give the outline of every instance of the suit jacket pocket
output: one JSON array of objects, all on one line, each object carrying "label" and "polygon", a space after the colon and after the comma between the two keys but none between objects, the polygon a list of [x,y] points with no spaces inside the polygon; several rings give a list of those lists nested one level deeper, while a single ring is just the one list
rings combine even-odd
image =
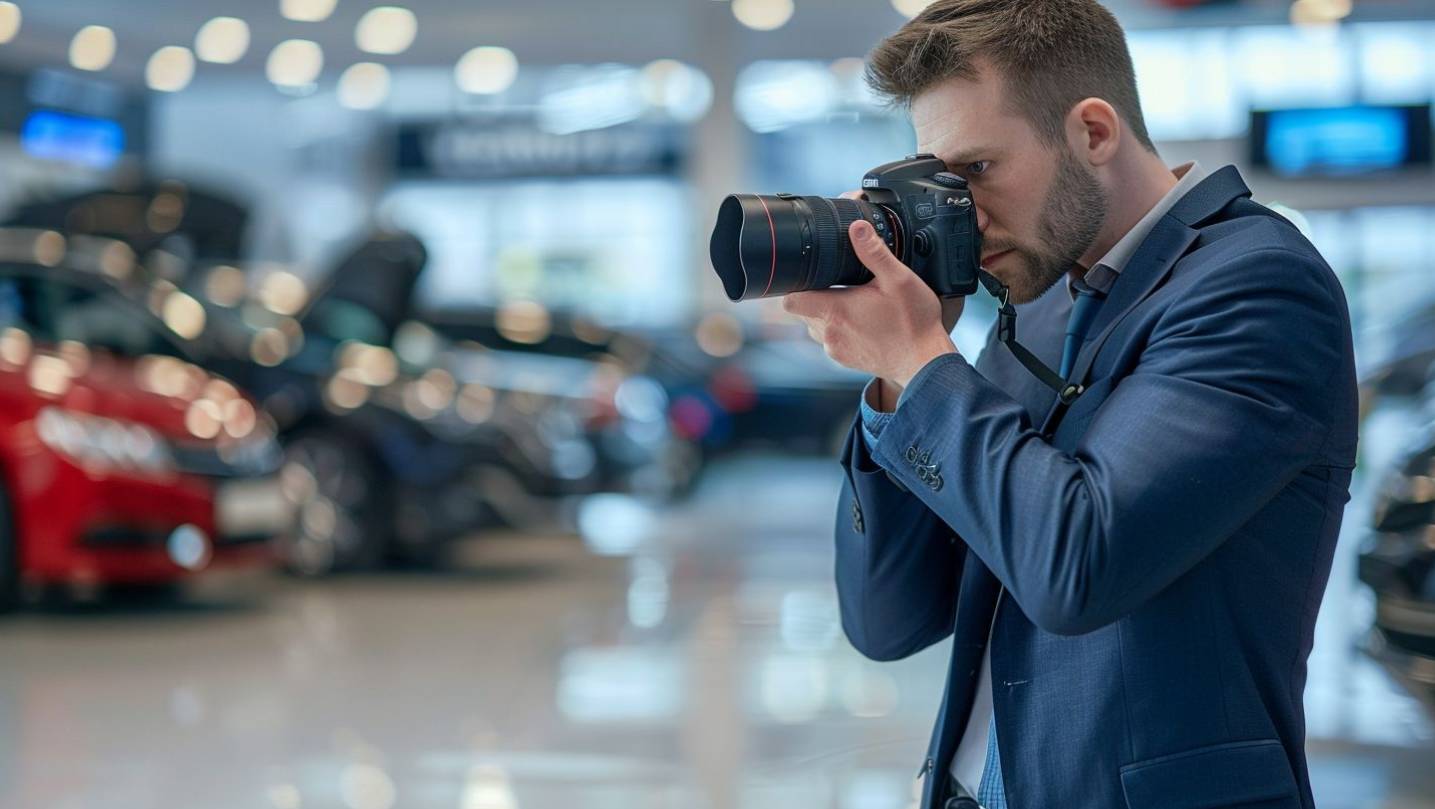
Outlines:
[{"label": "suit jacket pocket", "polygon": [[1277,739],[1219,744],[1122,766],[1120,775],[1128,809],[1224,809],[1249,806],[1264,809],[1300,809],[1299,791],[1285,749]]}]

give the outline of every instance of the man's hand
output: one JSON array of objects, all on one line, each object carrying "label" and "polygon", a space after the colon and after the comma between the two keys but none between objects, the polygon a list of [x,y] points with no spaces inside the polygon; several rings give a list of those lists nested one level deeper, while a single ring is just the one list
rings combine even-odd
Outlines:
[{"label": "man's hand", "polygon": [[851,226],[848,234],[858,257],[875,278],[863,286],[793,293],[784,298],[784,308],[804,321],[812,338],[822,344],[828,356],[846,367],[871,373],[896,385],[899,391],[933,358],[957,351],[949,336],[963,305],[959,299],[949,305],[940,300],[923,281],[891,253],[869,223],[862,219]]}]

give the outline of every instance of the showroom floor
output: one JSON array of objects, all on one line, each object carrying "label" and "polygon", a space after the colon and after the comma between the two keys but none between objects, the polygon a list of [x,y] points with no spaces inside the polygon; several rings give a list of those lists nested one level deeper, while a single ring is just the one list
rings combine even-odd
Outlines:
[{"label": "showroom floor", "polygon": [[[901,809],[909,805],[945,661],[941,646],[895,665],[867,662],[846,645],[837,623],[828,532],[839,472],[833,462],[749,457],[717,467],[691,502],[667,514],[650,515],[621,500],[597,501],[585,515],[586,537],[493,537],[467,544],[461,564],[450,572],[354,577],[315,584],[256,576],[213,582],[187,602],[43,607],[0,621],[0,808],[13,809],[180,807],[232,808],[681,809]],[[1322,809],[1435,808],[1435,730],[1416,704],[1349,647],[1364,610],[1344,553],[1325,611],[1308,694],[1312,768]]]}]

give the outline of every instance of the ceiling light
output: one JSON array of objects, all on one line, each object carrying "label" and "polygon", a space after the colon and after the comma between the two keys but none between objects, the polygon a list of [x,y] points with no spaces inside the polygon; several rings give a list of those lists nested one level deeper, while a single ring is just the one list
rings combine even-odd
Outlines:
[{"label": "ceiling light", "polygon": [[516,77],[519,66],[514,53],[507,48],[497,47],[477,47],[467,52],[458,62],[455,69],[456,84],[465,92],[476,94],[497,94],[509,89]]},{"label": "ceiling light", "polygon": [[21,28],[22,20],[22,14],[18,6],[11,2],[0,2],[0,44],[8,43],[15,38]]},{"label": "ceiling light", "polygon": [[221,64],[232,64],[243,58],[250,44],[250,28],[243,20],[232,17],[218,17],[209,21],[201,28],[196,37],[195,50],[197,57],[206,62]]},{"label": "ceiling light", "polygon": [[900,13],[909,18],[915,17],[931,4],[932,0],[891,0],[893,7]]},{"label": "ceiling light", "polygon": [[734,15],[740,23],[750,28],[761,31],[768,31],[780,28],[790,20],[794,12],[794,0],[732,0],[731,7]]},{"label": "ceiling light", "polygon": [[692,123],[702,118],[710,109],[713,98],[713,84],[703,71],[675,60],[661,59],[644,66],[641,75],[643,97],[650,105],[666,111],[677,120],[687,123]]},{"label": "ceiling light", "polygon": [[1349,16],[1352,11],[1352,0],[1297,0],[1292,5],[1290,12],[1291,22],[1296,25],[1322,25],[1335,23]]},{"label": "ceiling light", "polygon": [[346,69],[339,80],[338,91],[338,100],[345,107],[358,110],[369,110],[379,107],[387,98],[390,86],[390,74],[385,66],[375,63],[358,63]]},{"label": "ceiling light", "polygon": [[101,71],[110,65],[114,58],[116,47],[115,35],[112,30],[103,26],[91,25],[81,29],[72,40],[69,51],[70,63],[77,69],[89,71]]},{"label": "ceiling light", "polygon": [[273,49],[268,58],[266,66],[266,74],[271,82],[282,87],[302,87],[312,84],[318,77],[322,70],[323,62],[323,54],[319,45],[313,41],[295,39],[282,42]]},{"label": "ceiling light", "polygon": [[416,16],[409,9],[391,6],[379,6],[365,13],[356,27],[356,43],[361,50],[369,53],[391,55],[400,54],[409,48],[414,41],[417,31]]},{"label": "ceiling light", "polygon": [[303,22],[318,22],[327,19],[333,12],[337,4],[337,0],[281,0],[280,5],[281,15],[288,19]]},{"label": "ceiling light", "polygon": [[155,52],[148,62],[145,75],[148,86],[153,90],[163,92],[176,92],[182,90],[189,85],[194,75],[195,66],[194,57],[188,48],[177,46],[166,46]]}]

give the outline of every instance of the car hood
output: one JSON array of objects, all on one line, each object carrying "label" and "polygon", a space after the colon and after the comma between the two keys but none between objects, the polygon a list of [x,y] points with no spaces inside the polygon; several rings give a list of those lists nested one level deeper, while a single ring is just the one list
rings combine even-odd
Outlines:
[{"label": "car hood", "polygon": [[254,403],[231,383],[188,362],[173,357],[147,356],[136,359],[124,358],[72,344],[58,349],[37,348],[20,362],[0,361],[0,388],[32,401],[37,409],[47,405],[145,425],[166,437],[185,442],[213,439],[226,440],[230,433],[250,433],[238,426],[259,419]]},{"label": "car hood", "polygon": [[602,372],[599,363],[584,359],[500,350],[453,348],[447,353],[444,363],[460,383],[476,382],[501,391],[519,391],[563,398],[587,398]]}]

